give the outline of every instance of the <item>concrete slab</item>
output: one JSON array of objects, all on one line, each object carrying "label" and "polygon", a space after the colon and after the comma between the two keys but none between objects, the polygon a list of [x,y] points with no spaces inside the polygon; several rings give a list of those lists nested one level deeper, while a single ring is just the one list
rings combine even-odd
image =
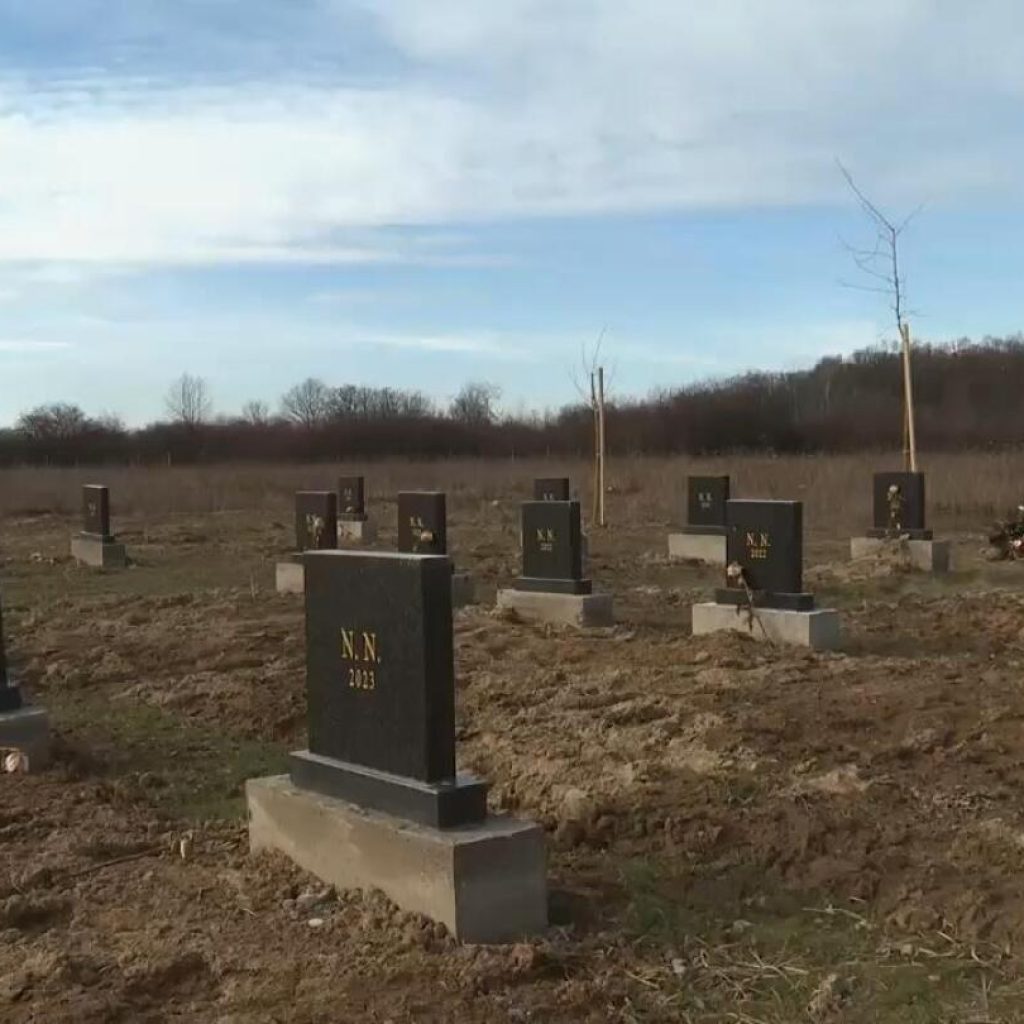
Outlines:
[{"label": "concrete slab", "polygon": [[838,611],[831,609],[819,609],[811,611],[797,611],[768,608],[756,608],[753,623],[746,610],[741,607],[707,602],[692,606],[693,635],[702,635],[725,630],[741,631],[761,640],[805,646],[817,650],[832,650],[838,648],[840,640],[840,623]]},{"label": "concrete slab", "polygon": [[546,857],[543,829],[536,823],[494,816],[477,825],[448,830],[433,829],[357,808],[341,800],[297,789],[286,775],[249,780],[246,785],[251,851],[277,850],[325,882],[341,889],[381,890],[405,911],[419,913],[444,924],[458,940],[474,943],[512,943],[547,927]]},{"label": "concrete slab", "polygon": [[125,546],[120,542],[105,540],[101,537],[84,534],[71,536],[71,556],[80,563],[91,567],[106,568],[126,568],[127,562]]},{"label": "concrete slab", "polygon": [[304,566],[298,561],[287,561],[276,563],[276,592],[281,593],[290,593],[303,594],[305,585],[304,578]]},{"label": "concrete slab", "polygon": [[512,610],[523,620],[581,627],[609,626],[614,624],[612,595],[607,593],[570,594],[504,589],[497,592],[497,608]]},{"label": "concrete slab", "polygon": [[905,551],[911,567],[919,571],[939,573],[945,573],[951,571],[951,541],[905,539],[895,538],[888,539],[865,537],[853,537],[851,541],[851,559],[855,560],[878,557],[887,552],[891,552],[895,555]]},{"label": "concrete slab", "polygon": [[50,761],[50,733],[48,712],[43,708],[38,706],[26,706],[14,711],[0,713],[0,768],[8,754],[21,754],[21,764],[19,770],[34,772],[46,767]]},{"label": "concrete slab", "polygon": [[722,534],[694,534],[674,533],[668,535],[668,555],[671,560],[694,560],[710,564],[723,566],[727,563],[726,550],[726,537]]},{"label": "concrete slab", "polygon": [[452,576],[452,605],[453,609],[471,605],[476,603],[475,586],[472,576],[466,572],[455,572]]},{"label": "concrete slab", "polygon": [[343,543],[366,544],[373,543],[377,537],[377,528],[370,520],[354,521],[338,520],[338,540]]}]

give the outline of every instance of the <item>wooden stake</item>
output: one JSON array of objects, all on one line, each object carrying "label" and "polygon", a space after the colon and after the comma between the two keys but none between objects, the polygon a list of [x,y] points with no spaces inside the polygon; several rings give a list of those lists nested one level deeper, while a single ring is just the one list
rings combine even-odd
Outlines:
[{"label": "wooden stake", "polygon": [[900,331],[902,340],[904,389],[906,448],[905,453],[905,468],[913,472],[917,470],[915,421],[911,369],[911,343],[909,327],[906,323],[900,323]]},{"label": "wooden stake", "polygon": [[600,462],[600,430],[598,397],[596,381],[596,374],[593,370],[590,375],[591,397],[591,405],[593,417],[593,497],[592,518],[595,523],[599,522],[600,512],[601,477]]},{"label": "wooden stake", "polygon": [[604,427],[602,370],[598,369],[598,425],[597,448],[598,470],[598,506],[597,525],[601,527],[605,526],[605,477],[604,454]]}]

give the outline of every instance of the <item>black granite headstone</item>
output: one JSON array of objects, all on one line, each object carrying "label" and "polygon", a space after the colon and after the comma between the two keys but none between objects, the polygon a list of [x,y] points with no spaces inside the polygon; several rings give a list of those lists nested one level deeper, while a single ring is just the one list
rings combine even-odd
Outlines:
[{"label": "black granite headstone", "polygon": [[364,478],[360,476],[352,476],[348,477],[340,477],[338,481],[338,519],[344,521],[358,522],[366,520],[364,486]]},{"label": "black granite headstone", "polygon": [[305,556],[305,587],[309,750],[292,754],[291,775],[295,785],[435,827],[451,827],[483,819],[486,813],[486,784],[472,777],[457,775],[455,764],[455,715],[451,580],[450,562],[444,556],[332,551]]},{"label": "black granite headstone", "polygon": [[534,482],[534,501],[571,501],[570,486],[570,478],[536,478]]},{"label": "black granite headstone", "polygon": [[22,700],[20,690],[17,686],[9,685],[5,652],[2,613],[2,605],[0,605],[0,713],[17,710],[22,707]]},{"label": "black granite headstone", "polygon": [[522,576],[513,581],[513,588],[520,590],[576,594],[589,594],[592,590],[592,580],[582,578],[582,544],[580,506],[579,502],[542,500],[522,503],[522,547],[523,557]]},{"label": "black granite headstone", "polygon": [[[752,600],[755,606],[805,611],[814,608],[814,596],[803,591],[802,576],[802,502],[764,500],[729,500],[726,505],[727,586],[715,592],[718,603],[745,604]],[[731,566],[739,566],[742,576],[729,574]]]},{"label": "black granite headstone", "polygon": [[443,492],[414,491],[398,493],[398,551],[403,553],[429,554],[442,555],[447,554],[446,497]]},{"label": "black granite headstone", "polygon": [[730,496],[730,478],[726,476],[688,476],[687,481],[687,525],[684,532],[693,534],[712,535],[720,535],[726,533],[726,504]]},{"label": "black granite headstone", "polygon": [[109,490],[105,485],[85,485],[82,489],[83,533],[108,540],[113,540],[110,530]]},{"label": "black granite headstone", "polygon": [[295,496],[296,547],[299,552],[332,549],[337,548],[337,495],[332,491],[299,491]]},{"label": "black granite headstone", "polygon": [[925,528],[925,485],[924,474],[920,472],[880,472],[873,476],[873,528],[867,532],[872,538],[906,536],[911,539],[932,540],[932,531]]}]

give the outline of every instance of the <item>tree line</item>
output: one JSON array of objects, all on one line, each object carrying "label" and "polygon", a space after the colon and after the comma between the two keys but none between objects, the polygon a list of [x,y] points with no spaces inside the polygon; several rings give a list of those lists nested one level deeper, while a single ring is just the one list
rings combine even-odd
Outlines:
[{"label": "tree line", "polygon": [[[462,456],[580,456],[590,453],[592,441],[591,411],[584,404],[569,404],[554,412],[511,415],[498,412],[499,390],[484,381],[467,383],[446,407],[417,391],[326,383],[311,377],[283,393],[276,413],[263,401],[248,402],[237,416],[214,416],[212,397],[204,379],[184,373],[167,392],[164,419],[132,430],[114,416],[90,417],[75,405],[59,402],[24,411],[12,428],[0,430],[0,465],[257,460],[329,460],[400,456],[422,459]],[[825,357],[808,370],[779,373],[754,372],[660,391],[640,399],[609,399],[606,412],[609,453],[706,455],[740,451],[791,453],[835,452],[900,447],[902,417],[902,387],[897,347],[879,344],[844,357]],[[930,450],[1024,445],[1024,334],[915,346],[913,367],[919,445]]]}]

